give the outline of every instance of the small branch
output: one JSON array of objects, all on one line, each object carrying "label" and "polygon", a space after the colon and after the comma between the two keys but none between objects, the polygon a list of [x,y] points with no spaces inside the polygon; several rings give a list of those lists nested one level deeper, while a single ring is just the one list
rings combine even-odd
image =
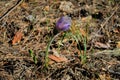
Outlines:
[{"label": "small branch", "polygon": [[15,8],[21,4],[23,0],[18,0],[16,4],[5,12],[0,18],[0,21],[12,12]]},{"label": "small branch", "polygon": [[98,32],[102,29],[103,31],[103,28],[112,17],[118,9],[120,7],[116,7],[115,10],[111,15],[101,26],[101,27]]},{"label": "small branch", "polygon": [[120,72],[118,70],[118,72],[108,69],[109,73],[116,75],[119,75],[120,77]]},{"label": "small branch", "polygon": [[108,55],[112,55],[119,56],[120,54],[120,49],[116,49],[112,50],[106,50],[98,52],[91,54],[90,55],[96,56],[102,54]]}]

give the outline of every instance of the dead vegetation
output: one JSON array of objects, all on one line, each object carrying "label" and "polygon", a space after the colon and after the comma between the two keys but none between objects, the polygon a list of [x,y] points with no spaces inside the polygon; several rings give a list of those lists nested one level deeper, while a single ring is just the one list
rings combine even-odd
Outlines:
[{"label": "dead vegetation", "polygon": [[[120,78],[120,21],[120,1],[118,0],[66,0],[64,1],[58,0],[5,0],[0,0],[0,80],[48,80],[98,80],[112,80],[114,79],[119,80]],[[47,45],[51,38],[55,35],[54,31],[55,23],[62,15],[69,15],[72,19],[72,23],[71,28],[68,32],[67,30],[67,34],[64,38],[64,33],[58,36],[52,43],[50,47],[49,54],[49,68],[46,69],[44,64],[45,60],[45,54]],[[85,63],[82,63],[83,58],[79,55],[84,54],[85,50],[84,43],[82,39],[83,38],[86,38],[86,59]],[[72,37],[77,36],[77,38],[77,40]],[[82,37],[78,37],[79,33]],[[30,55],[30,50],[32,51]]]}]

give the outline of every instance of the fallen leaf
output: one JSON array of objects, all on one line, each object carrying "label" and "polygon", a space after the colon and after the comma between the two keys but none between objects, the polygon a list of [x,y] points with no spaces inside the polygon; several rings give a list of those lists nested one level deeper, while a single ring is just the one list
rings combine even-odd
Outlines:
[{"label": "fallen leaf", "polygon": [[94,45],[95,43],[95,47],[99,48],[103,48],[106,49],[110,48],[110,45],[108,43],[106,44],[99,42],[95,42]]},{"label": "fallen leaf", "polygon": [[50,55],[48,56],[51,60],[55,60],[54,61],[59,63],[60,62],[67,62],[68,61],[67,58],[63,57],[58,57],[54,55]]},{"label": "fallen leaf", "polygon": [[15,43],[19,43],[21,40],[23,36],[23,33],[19,31],[17,32],[16,33],[12,41],[13,46]]}]

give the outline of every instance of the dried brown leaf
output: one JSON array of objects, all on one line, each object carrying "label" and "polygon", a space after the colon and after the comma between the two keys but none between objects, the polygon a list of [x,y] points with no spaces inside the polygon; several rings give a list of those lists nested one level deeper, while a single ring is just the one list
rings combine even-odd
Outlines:
[{"label": "dried brown leaf", "polygon": [[68,61],[67,58],[63,57],[58,57],[54,55],[50,55],[48,56],[51,60],[55,60],[54,61],[59,63],[60,62],[67,62]]},{"label": "dried brown leaf", "polygon": [[95,42],[94,45],[95,43],[95,47],[99,48],[103,48],[107,49],[111,47],[110,46],[109,44],[105,44],[100,42]]},{"label": "dried brown leaf", "polygon": [[19,31],[15,34],[15,35],[12,41],[13,46],[15,43],[19,43],[21,40],[23,36],[23,33]]}]

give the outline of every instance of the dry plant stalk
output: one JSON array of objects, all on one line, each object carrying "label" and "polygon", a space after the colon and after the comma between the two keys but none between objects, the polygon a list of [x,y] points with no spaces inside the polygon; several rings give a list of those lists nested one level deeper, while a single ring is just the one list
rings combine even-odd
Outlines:
[{"label": "dry plant stalk", "polygon": [[5,12],[0,18],[0,21],[8,15],[17,7],[24,1],[22,0],[18,0],[16,4]]}]

